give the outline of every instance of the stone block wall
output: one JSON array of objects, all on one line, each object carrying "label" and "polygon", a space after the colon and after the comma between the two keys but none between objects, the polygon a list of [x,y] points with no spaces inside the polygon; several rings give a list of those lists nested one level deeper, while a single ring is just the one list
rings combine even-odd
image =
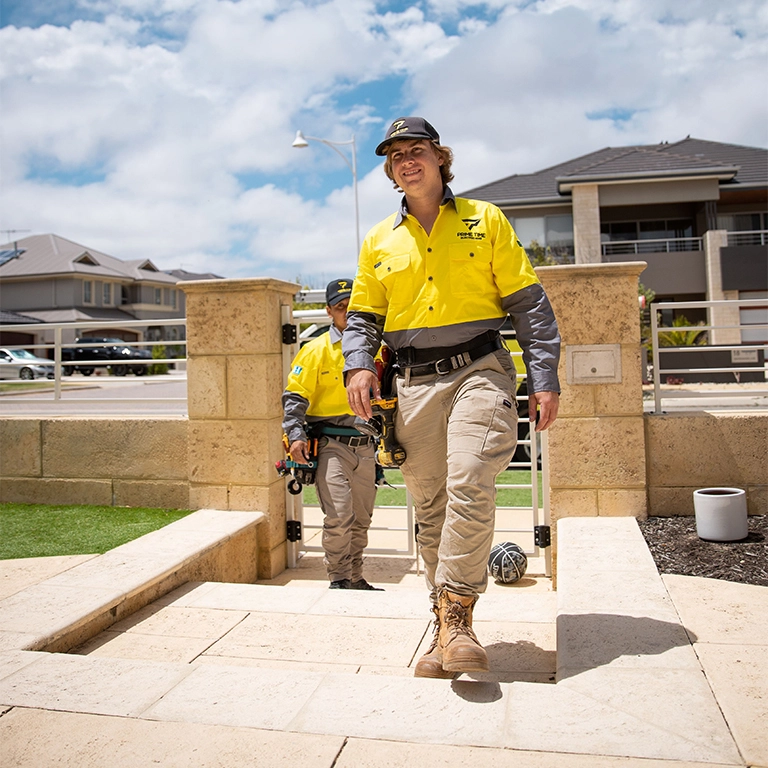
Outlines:
[{"label": "stone block wall", "polygon": [[0,502],[58,504],[81,504],[160,507],[182,509],[190,508],[187,474],[187,420],[183,418],[96,417],[90,418],[39,418],[18,417],[0,419]]},{"label": "stone block wall", "polygon": [[749,412],[700,411],[672,414],[648,414],[645,418],[645,442],[647,453],[647,486],[651,514],[660,516],[693,515],[693,490],[709,487],[737,487],[746,490],[748,514],[768,515],[768,412]]}]

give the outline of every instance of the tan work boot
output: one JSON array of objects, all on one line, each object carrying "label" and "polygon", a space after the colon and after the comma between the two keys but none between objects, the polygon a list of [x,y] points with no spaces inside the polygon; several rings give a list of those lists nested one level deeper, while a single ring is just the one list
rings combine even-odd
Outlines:
[{"label": "tan work boot", "polygon": [[432,610],[435,615],[434,630],[432,641],[427,652],[420,657],[415,667],[414,676],[419,677],[443,679],[454,679],[455,673],[443,669],[440,658],[440,653],[438,649],[438,643],[440,628],[440,618],[437,606],[433,606]]},{"label": "tan work boot", "polygon": [[477,598],[468,596],[456,595],[443,588],[439,595],[438,603],[440,626],[437,650],[443,670],[453,672],[481,672],[490,671],[487,655],[472,629],[472,610]]}]

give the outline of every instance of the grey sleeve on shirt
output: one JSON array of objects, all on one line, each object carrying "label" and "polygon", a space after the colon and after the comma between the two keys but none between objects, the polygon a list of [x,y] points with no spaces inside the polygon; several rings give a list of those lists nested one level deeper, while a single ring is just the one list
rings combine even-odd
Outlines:
[{"label": "grey sleeve on shirt", "polygon": [[502,298],[502,307],[510,316],[516,332],[517,340],[523,351],[523,357],[528,373],[528,392],[548,391],[560,392],[560,388],[557,370],[560,356],[560,338],[557,323],[550,303],[541,284],[534,284]]},{"label": "grey sleeve on shirt", "polygon": [[306,418],[306,412],[309,406],[309,401],[301,395],[286,390],[282,396],[283,413],[284,411],[282,426],[285,433],[288,437],[289,443],[299,440],[307,441],[307,437],[304,429],[304,425]]},{"label": "grey sleeve on shirt", "polygon": [[374,360],[381,344],[385,318],[373,313],[352,311],[347,314],[347,325],[342,337],[342,349],[345,359],[344,374],[353,369],[365,368],[376,373]]}]

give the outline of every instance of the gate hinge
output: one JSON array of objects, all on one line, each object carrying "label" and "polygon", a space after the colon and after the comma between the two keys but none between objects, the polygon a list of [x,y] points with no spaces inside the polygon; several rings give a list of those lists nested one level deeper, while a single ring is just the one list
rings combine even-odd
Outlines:
[{"label": "gate hinge", "polygon": [[534,526],[534,542],[537,547],[547,547],[551,546],[551,531],[550,526],[540,525],[542,526]]},{"label": "gate hinge", "polygon": [[293,542],[300,541],[302,538],[302,528],[301,521],[297,520],[286,520],[287,536],[288,541]]},{"label": "gate hinge", "polygon": [[295,344],[298,338],[297,333],[297,329],[296,325],[286,323],[282,325],[282,340],[283,344]]}]

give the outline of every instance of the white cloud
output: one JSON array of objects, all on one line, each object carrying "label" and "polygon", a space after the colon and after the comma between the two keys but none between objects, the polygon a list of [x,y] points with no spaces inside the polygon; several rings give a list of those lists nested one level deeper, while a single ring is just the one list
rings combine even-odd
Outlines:
[{"label": "white cloud", "polygon": [[[126,259],[150,256],[160,267],[209,270],[230,276],[320,274],[354,269],[354,205],[350,175],[338,157],[318,146],[301,154],[290,148],[296,128],[340,142],[357,135],[361,232],[395,209],[398,199],[372,152],[386,122],[406,111],[427,116],[456,151],[457,191],[518,172],[529,172],[604,146],[675,140],[689,134],[712,140],[764,146],[768,143],[766,103],[759,98],[768,59],[768,6],[756,0],[690,0],[684,4],[670,0],[493,0],[468,6],[453,0],[431,0],[395,11],[374,0],[88,0],[88,9],[106,13],[102,21],[77,21],[69,27],[1,28],[3,102],[0,226],[61,234]],[[336,179],[337,189],[315,195],[328,178]],[[401,93],[381,84],[403,79]],[[68,185],[68,172],[80,178]]]}]

